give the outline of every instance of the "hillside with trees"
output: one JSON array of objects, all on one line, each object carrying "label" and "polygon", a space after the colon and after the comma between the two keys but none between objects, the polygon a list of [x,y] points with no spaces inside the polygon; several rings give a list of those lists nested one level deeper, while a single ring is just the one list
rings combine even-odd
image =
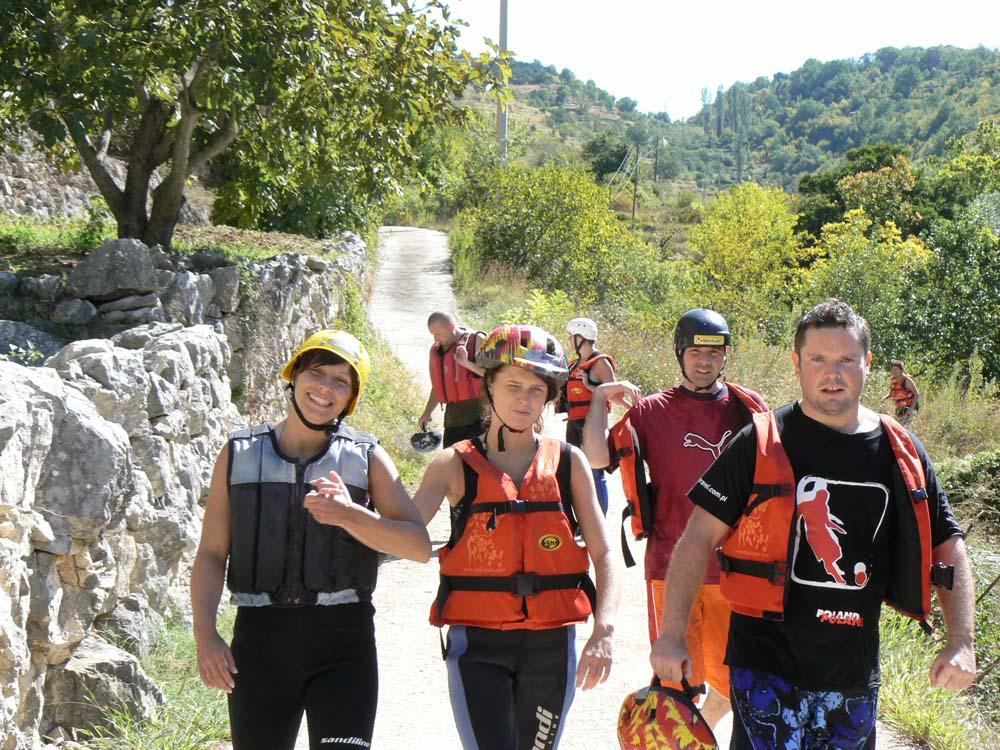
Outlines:
[{"label": "hillside with trees", "polygon": [[511,62],[512,90],[516,100],[543,113],[532,121],[543,121],[564,142],[585,143],[609,129],[621,137],[640,126],[648,156],[663,138],[669,143],[657,160],[660,177],[678,178],[712,192],[746,179],[795,190],[802,175],[833,165],[851,149],[878,142],[892,142],[906,147],[915,162],[942,153],[950,138],[974,131],[979,121],[1000,115],[1000,51],[983,48],[969,50],[941,46],[928,48],[884,48],[856,59],[821,62],[812,58],[792,73],[780,73],[713,91],[702,89],[702,109],[690,120],[675,121],[666,113],[644,114],[637,111],[635,100],[628,97],[616,98],[590,81],[582,82],[570,71],[539,63]]}]

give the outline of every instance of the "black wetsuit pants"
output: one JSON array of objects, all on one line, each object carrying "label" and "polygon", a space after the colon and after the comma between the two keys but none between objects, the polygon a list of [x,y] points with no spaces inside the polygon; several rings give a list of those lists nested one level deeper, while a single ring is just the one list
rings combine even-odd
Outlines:
[{"label": "black wetsuit pants", "polygon": [[239,607],[231,649],[238,672],[234,677],[235,687],[228,700],[234,750],[293,750],[303,711],[307,714],[311,750],[356,750],[370,747],[375,719],[378,687],[372,604],[364,603],[289,608],[267,607]]},{"label": "black wetsuit pants", "polygon": [[458,732],[465,750],[553,750],[558,746],[567,714],[575,693],[575,674],[577,662],[574,626],[540,630],[498,630],[464,626],[452,626],[449,631],[447,661],[450,696]]}]

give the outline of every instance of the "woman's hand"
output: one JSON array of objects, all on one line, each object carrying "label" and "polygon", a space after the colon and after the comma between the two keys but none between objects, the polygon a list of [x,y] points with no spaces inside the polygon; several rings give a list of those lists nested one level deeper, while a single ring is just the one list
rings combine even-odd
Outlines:
[{"label": "woman's hand", "polygon": [[316,489],[305,496],[304,505],[317,522],[326,525],[344,526],[358,507],[352,500],[342,479],[336,471],[330,471],[327,477],[313,481],[312,486]]},{"label": "woman's hand", "polygon": [[641,392],[639,388],[631,382],[623,380],[624,381],[614,381],[600,384],[595,391],[595,396],[599,396],[608,402],[620,404],[626,408],[633,406],[641,399]]},{"label": "woman's hand", "polygon": [[588,690],[606,681],[610,673],[612,662],[612,634],[609,628],[601,628],[595,625],[595,629],[583,650],[578,665],[576,676],[576,686],[581,689]]},{"label": "woman's hand", "polygon": [[201,679],[206,686],[223,690],[230,694],[235,686],[233,675],[238,673],[231,650],[223,638],[214,630],[202,638],[196,637],[196,648],[199,671]]}]

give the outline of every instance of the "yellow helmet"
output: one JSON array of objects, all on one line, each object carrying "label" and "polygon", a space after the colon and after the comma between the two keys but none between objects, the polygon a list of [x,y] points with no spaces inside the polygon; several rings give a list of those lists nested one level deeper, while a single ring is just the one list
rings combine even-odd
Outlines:
[{"label": "yellow helmet", "polygon": [[324,350],[337,355],[346,361],[356,374],[359,387],[344,411],[345,416],[352,414],[369,378],[371,369],[370,358],[364,345],[355,337],[343,330],[325,329],[310,335],[292,355],[282,370],[280,377],[291,383],[295,363],[305,353],[311,350]]}]

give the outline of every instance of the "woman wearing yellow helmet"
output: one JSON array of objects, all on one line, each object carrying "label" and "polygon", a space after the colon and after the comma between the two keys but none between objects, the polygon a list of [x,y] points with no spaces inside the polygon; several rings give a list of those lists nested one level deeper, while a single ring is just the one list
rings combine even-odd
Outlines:
[{"label": "woman wearing yellow helmet", "polygon": [[[451,701],[460,737],[465,750],[513,750],[532,747],[557,748],[576,688],[589,689],[606,680],[611,666],[611,633],[619,592],[589,465],[579,449],[541,436],[536,429],[545,405],[556,397],[568,374],[566,357],[556,339],[534,326],[510,325],[494,329],[476,353],[476,364],[485,369],[482,393],[490,414],[485,435],[457,443],[439,453],[428,467],[414,501],[427,523],[446,497],[451,505],[452,532],[448,543],[438,551],[441,573],[438,594],[430,612],[432,625],[450,625],[446,655]],[[594,616],[594,631],[577,659],[575,626]],[[574,532],[578,520],[586,546],[577,543]],[[596,589],[588,574],[592,560],[596,575]]]},{"label": "woman wearing yellow helmet", "polygon": [[[234,750],[292,750],[303,712],[307,713],[311,748],[318,750],[335,742],[370,747],[377,699],[377,670],[371,597],[375,585],[379,551],[423,562],[430,557],[430,541],[419,514],[410,501],[392,461],[374,437],[349,428],[342,420],[354,412],[370,375],[370,360],[363,344],[345,331],[323,330],[309,337],[289,359],[280,376],[289,383],[291,403],[283,420],[236,431],[218,456],[209,491],[201,539],[190,582],[200,675],[206,685],[227,691]],[[224,579],[238,608],[232,644],[228,646],[216,631],[216,613]]]}]

